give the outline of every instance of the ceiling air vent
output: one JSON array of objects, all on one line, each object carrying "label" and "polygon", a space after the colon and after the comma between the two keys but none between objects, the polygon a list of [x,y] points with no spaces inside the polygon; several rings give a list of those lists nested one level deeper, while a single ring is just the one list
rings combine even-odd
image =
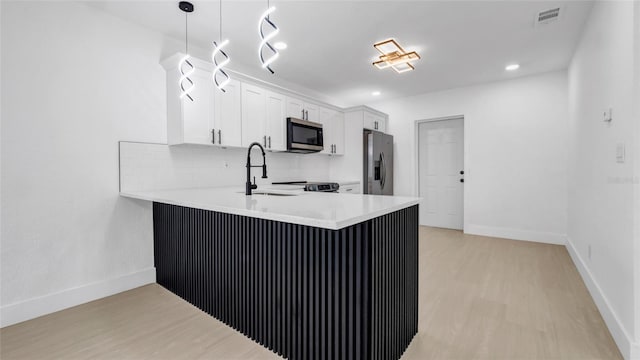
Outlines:
[{"label": "ceiling air vent", "polygon": [[536,16],[535,21],[535,26],[546,25],[554,22],[558,20],[559,21],[561,8],[557,7],[558,8],[554,8],[539,12]]}]

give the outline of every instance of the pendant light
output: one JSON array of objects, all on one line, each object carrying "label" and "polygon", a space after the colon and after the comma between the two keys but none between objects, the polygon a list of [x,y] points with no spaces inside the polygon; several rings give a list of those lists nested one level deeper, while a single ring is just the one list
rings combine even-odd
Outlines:
[{"label": "pendant light", "polygon": [[188,14],[194,11],[194,7],[191,3],[184,1],[179,2],[179,7],[185,14],[185,56],[179,61],[178,68],[181,75],[179,80],[179,84],[181,91],[180,98],[187,98],[192,101],[194,100],[190,94],[194,88],[194,84],[190,77],[196,70],[189,60],[190,56],[188,52],[188,19],[187,21]]},{"label": "pendant light", "polygon": [[[272,45],[269,41],[279,33],[279,29],[270,19],[270,14],[274,12],[276,8],[270,6],[269,0],[267,0],[267,9],[260,18],[258,28],[261,39],[258,51],[259,53],[259,58],[262,64],[262,68],[265,68],[273,74],[274,72],[269,65],[279,57],[279,53]],[[272,30],[265,35],[263,28],[266,23]],[[265,58],[265,52],[270,53],[272,56]]]},{"label": "pendant light", "polygon": [[[224,67],[230,62],[230,58],[223,49],[229,42],[228,38],[222,41],[222,0],[219,0],[220,7],[219,16],[219,24],[220,28],[219,33],[219,43],[213,41],[214,48],[211,57],[215,67],[212,74],[213,80],[217,88],[223,92],[226,92],[224,88],[230,81],[230,76],[224,71]],[[218,58],[222,58],[220,62],[218,62]]]}]

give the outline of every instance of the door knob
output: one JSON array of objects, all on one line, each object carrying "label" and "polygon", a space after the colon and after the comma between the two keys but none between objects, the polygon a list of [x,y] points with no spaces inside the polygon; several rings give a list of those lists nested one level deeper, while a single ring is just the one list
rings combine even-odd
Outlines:
[{"label": "door knob", "polygon": [[460,182],[463,183],[464,183],[464,179],[460,179]]}]

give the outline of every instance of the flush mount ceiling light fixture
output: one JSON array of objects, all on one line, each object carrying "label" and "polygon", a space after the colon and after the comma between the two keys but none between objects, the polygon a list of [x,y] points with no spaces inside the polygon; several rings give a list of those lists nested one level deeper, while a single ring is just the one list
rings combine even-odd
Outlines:
[{"label": "flush mount ceiling light fixture", "polygon": [[420,56],[415,51],[407,52],[397,43],[395,39],[389,39],[376,43],[373,45],[381,54],[378,61],[373,62],[373,65],[380,69],[384,69],[390,67],[394,69],[397,73],[401,73],[413,70],[415,69],[411,62],[420,59]]},{"label": "flush mount ceiling light fixture", "polygon": [[[272,39],[279,33],[279,29],[270,19],[270,14],[276,9],[275,6],[271,7],[269,1],[267,0],[267,10],[262,15],[259,21],[258,28],[261,39],[258,50],[259,54],[259,58],[262,64],[262,68],[269,70],[273,74],[274,72],[269,65],[272,63],[278,58],[279,54],[278,50],[269,42]],[[265,24],[272,29],[268,32],[266,34],[263,28]],[[271,54],[271,56],[265,59],[265,52]]]},{"label": "flush mount ceiling light fixture", "polygon": [[179,4],[179,9],[185,12],[185,56],[179,61],[178,68],[181,75],[179,79],[179,85],[181,90],[180,99],[185,97],[192,101],[194,100],[189,93],[194,90],[194,82],[188,77],[194,73],[195,69],[189,60],[190,56],[188,53],[188,25],[187,18],[188,14],[194,11],[194,6],[190,3],[182,0]]},{"label": "flush mount ceiling light fixture", "polygon": [[[220,28],[219,33],[219,39],[220,43],[213,41],[214,48],[211,57],[215,66],[212,77],[217,88],[223,92],[226,92],[224,88],[231,80],[229,75],[224,71],[224,67],[230,62],[230,58],[223,49],[229,42],[228,38],[222,42],[222,0],[219,0],[219,24]],[[219,63],[218,58],[222,58]]]}]

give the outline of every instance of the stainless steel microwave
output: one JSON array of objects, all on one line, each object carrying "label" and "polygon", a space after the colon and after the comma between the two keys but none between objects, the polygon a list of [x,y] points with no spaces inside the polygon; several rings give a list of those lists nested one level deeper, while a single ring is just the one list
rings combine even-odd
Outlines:
[{"label": "stainless steel microwave", "polygon": [[322,124],[300,119],[289,117],[287,120],[287,149],[289,152],[308,153],[319,152],[323,150],[323,128]]}]

